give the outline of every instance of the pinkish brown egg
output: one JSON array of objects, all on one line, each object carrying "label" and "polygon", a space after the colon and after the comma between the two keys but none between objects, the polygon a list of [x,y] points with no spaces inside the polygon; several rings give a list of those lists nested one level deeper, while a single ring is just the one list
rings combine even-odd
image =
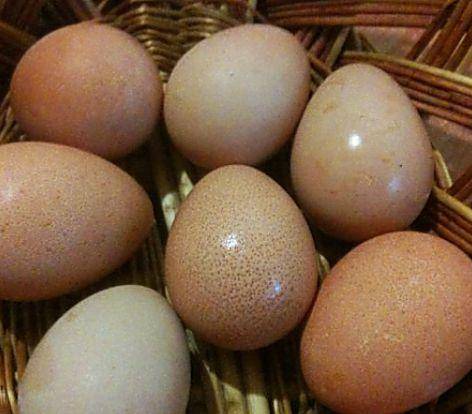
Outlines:
[{"label": "pinkish brown egg", "polygon": [[165,261],[166,279],[173,306],[188,327],[205,340],[219,346],[235,350],[247,350],[263,347],[281,338],[299,323],[308,309],[315,293],[317,279],[314,243],[308,227],[302,214],[288,194],[272,179],[252,167],[240,166],[230,166],[217,169],[202,179],[196,186],[179,211],[168,238]]},{"label": "pinkish brown egg", "polygon": [[406,229],[419,214],[427,201],[433,182],[434,166],[431,145],[421,119],[407,96],[396,82],[383,71],[372,66],[361,64],[344,66],[327,78],[311,99],[298,128],[292,152],[291,171],[294,187],[299,201],[318,227],[332,236],[349,241],[361,241],[386,232]]},{"label": "pinkish brown egg", "polygon": [[25,142],[0,145],[0,298],[11,300],[35,300],[49,298],[75,290],[93,282],[106,275],[121,265],[135,252],[146,237],[153,223],[153,207],[147,195],[134,179],[113,164],[94,155],[74,148],[50,143]]},{"label": "pinkish brown egg", "polygon": [[309,63],[304,49],[292,34],[284,30],[270,25],[253,24],[240,26],[222,31],[199,43],[181,58],[172,73],[167,86],[164,107],[165,122],[173,142],[180,152],[194,163],[204,168],[214,168],[229,164],[257,164],[267,159],[280,149],[293,133],[307,102],[310,88]]},{"label": "pinkish brown egg", "polygon": [[397,232],[376,237],[358,246],[337,263],[322,285],[302,338],[301,357],[303,373],[307,383],[317,398],[337,413],[348,414],[390,414],[404,412],[434,399],[456,383],[472,369],[472,261],[457,247],[438,237],[417,232]]},{"label": "pinkish brown egg", "polygon": [[110,159],[119,158],[133,151],[149,137],[159,118],[162,98],[162,88],[157,68],[151,57],[136,39],[124,32],[106,25],[87,22],[64,27],[51,33],[40,40],[28,50],[19,63],[14,73],[11,84],[11,104],[16,120],[31,140],[56,142],[80,148]]}]

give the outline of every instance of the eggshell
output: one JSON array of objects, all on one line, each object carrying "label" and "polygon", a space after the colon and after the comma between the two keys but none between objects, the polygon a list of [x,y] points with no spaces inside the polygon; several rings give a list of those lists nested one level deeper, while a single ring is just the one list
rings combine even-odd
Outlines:
[{"label": "eggshell", "polygon": [[299,201],[318,227],[330,235],[349,241],[361,241],[383,233],[406,229],[419,214],[427,201],[433,183],[434,167],[431,144],[420,117],[407,96],[398,84],[383,71],[372,66],[361,64],[344,66],[327,78],[311,99],[297,131],[292,153],[291,170],[294,187]]},{"label": "eggshell", "polygon": [[248,350],[265,346],[281,338],[298,324],[310,306],[315,292],[317,278],[314,242],[304,218],[294,202],[280,186],[267,176],[251,167],[241,166],[227,166],[216,170],[201,180],[181,207],[169,235],[166,252],[165,265],[167,284],[174,308],[186,324],[205,340],[222,347],[237,350]]},{"label": "eggshell", "polygon": [[14,73],[11,84],[11,105],[16,119],[30,139],[60,143],[80,148],[107,158],[119,158],[131,152],[148,138],[159,118],[162,96],[162,88],[157,68],[151,57],[136,39],[122,31],[102,24],[86,22],[65,27],[51,33],[40,40],[28,50],[19,63]]},{"label": "eggshell", "polygon": [[173,143],[190,160],[201,167],[214,168],[229,164],[258,164],[277,152],[289,138],[296,127],[308,99],[310,84],[309,63],[304,49],[291,33],[270,25],[254,24],[240,26],[222,31],[199,43],[182,57],[171,74],[167,87],[164,108],[165,121]]},{"label": "eggshell", "polygon": [[73,148],[57,144],[34,142],[24,142],[0,145],[0,298],[12,300],[33,300],[49,298],[80,288],[104,276],[125,262],[137,249],[147,235],[153,222],[153,210],[151,202],[142,188],[127,174],[114,165],[92,154]]},{"label": "eggshell", "polygon": [[177,316],[163,297],[149,288],[129,285],[108,289],[83,300],[59,319],[46,334],[34,351],[19,386],[19,406],[21,414],[122,414],[126,413],[141,414],[184,414],[188,399],[190,382],[190,361],[183,329]]},{"label": "eggshell", "polygon": [[387,414],[404,412],[434,399],[460,380],[472,367],[472,261],[461,251],[449,242],[431,235],[412,232],[397,232],[376,237],[358,246],[336,264],[322,286],[302,337],[301,359],[304,376],[309,386],[317,398],[337,413],[358,414]]}]

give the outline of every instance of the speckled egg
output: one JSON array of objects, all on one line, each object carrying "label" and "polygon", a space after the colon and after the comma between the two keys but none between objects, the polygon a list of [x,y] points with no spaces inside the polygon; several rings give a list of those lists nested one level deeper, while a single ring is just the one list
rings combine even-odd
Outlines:
[{"label": "speckled egg", "polygon": [[204,168],[214,168],[229,164],[257,164],[267,159],[282,147],[294,131],[308,99],[310,88],[310,71],[306,51],[292,34],[278,27],[260,24],[250,24],[224,30],[199,43],[182,57],[172,72],[167,86],[164,107],[165,122],[173,142],[180,152],[194,163]]},{"label": "speckled egg", "polygon": [[361,241],[383,233],[406,229],[419,214],[427,201],[433,183],[434,165],[431,145],[422,121],[413,105],[401,88],[388,74],[377,68],[362,63],[343,67],[329,76],[310,100],[297,131],[292,152],[291,171],[294,188],[303,208],[321,230],[335,237],[349,241]]},{"label": "speckled egg", "polygon": [[153,223],[153,208],[149,197],[133,178],[111,163],[89,153],[73,148],[57,144],[36,142],[23,142],[0,145],[0,298],[11,300],[33,300],[49,298],[80,288],[111,272],[124,263],[138,248],[147,235]]},{"label": "speckled egg", "polygon": [[98,293],[80,302],[60,318],[46,334],[34,351],[19,385],[19,407],[22,414],[185,414],[190,385],[190,361],[184,331],[178,318],[165,299],[155,291],[141,286],[128,285],[111,288]]},{"label": "speckled egg", "polygon": [[308,227],[302,214],[288,194],[272,179],[252,167],[240,166],[227,166],[215,170],[201,180],[181,207],[169,234],[165,260],[166,281],[174,308],[186,324],[203,339],[218,346],[235,350],[248,350],[265,346],[281,338],[299,323],[308,309],[315,293],[317,279],[314,243]]},{"label": "speckled egg", "polygon": [[15,71],[11,83],[11,104],[16,120],[30,139],[60,143],[80,148],[110,159],[119,158],[133,151],[149,137],[159,118],[162,98],[162,88],[157,68],[151,57],[136,39],[125,32],[104,24],[86,22],[65,27],[48,34],[31,47],[22,58]]},{"label": "speckled egg", "polygon": [[389,414],[405,412],[436,398],[466,375],[472,368],[472,260],[456,247],[439,237],[415,232],[397,232],[376,237],[358,246],[337,263],[322,285],[303,335],[301,346],[301,363],[306,382],[317,398],[337,413],[348,414]]}]

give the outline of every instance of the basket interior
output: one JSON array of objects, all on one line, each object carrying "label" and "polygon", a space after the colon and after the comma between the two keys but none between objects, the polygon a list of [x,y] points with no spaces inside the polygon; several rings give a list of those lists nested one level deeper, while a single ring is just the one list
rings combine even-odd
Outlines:
[{"label": "basket interior", "polygon": [[[472,3],[468,0],[397,0],[344,2],[337,0],[294,2],[286,0],[244,1],[211,2],[143,0],[0,0],[0,67],[2,102],[0,108],[0,143],[26,139],[14,121],[9,105],[8,80],[20,56],[40,36],[58,27],[77,21],[96,18],[127,31],[137,38],[153,56],[165,82],[178,59],[197,42],[223,29],[245,23],[268,21],[292,30],[306,49],[310,59],[313,91],[338,66],[354,62],[368,62],[386,70],[402,85],[424,117],[435,146],[436,182],[430,202],[414,227],[426,231],[434,231],[472,255],[472,211],[470,207],[472,191]],[[204,172],[183,159],[170,145],[165,129],[160,126],[145,147],[118,163],[141,183],[151,196],[155,207],[156,223],[149,238],[129,263],[99,283],[83,291],[49,301],[30,303],[0,302],[0,357],[0,413],[17,413],[16,389],[32,350],[45,332],[58,317],[79,300],[104,287],[127,283],[144,284],[165,294],[163,274],[163,255],[166,236],[180,205]],[[187,331],[192,357],[192,387],[188,413],[302,414],[330,412],[312,398],[305,387],[298,364],[298,330],[265,350],[244,353],[225,351],[203,343]],[[418,413],[472,413],[472,376],[470,375],[440,399],[414,411]],[[319,253],[320,283],[329,269],[351,246],[334,241],[313,229]],[[261,168],[291,192],[287,146]]]}]

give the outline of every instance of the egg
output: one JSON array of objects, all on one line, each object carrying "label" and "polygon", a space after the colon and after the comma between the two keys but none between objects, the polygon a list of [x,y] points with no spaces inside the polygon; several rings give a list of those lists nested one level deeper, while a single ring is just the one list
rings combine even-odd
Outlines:
[{"label": "egg", "polygon": [[302,337],[301,348],[301,363],[306,382],[319,401],[341,414],[388,414],[405,412],[436,398],[466,375],[472,368],[472,261],[458,248],[446,241],[435,236],[413,232],[397,232],[378,236],[356,247],[336,264],[322,285]]},{"label": "egg", "polygon": [[301,45],[291,33],[273,26],[261,24],[250,24],[224,30],[199,43],[182,57],[171,74],[166,90],[164,109],[165,121],[173,143],[182,154],[199,166],[210,169],[229,164],[257,164],[267,159],[281,148],[294,131],[308,99],[310,88],[310,70],[306,53]]},{"label": "egg", "polygon": [[42,38],[27,51],[18,64],[11,81],[11,104],[14,115],[21,128],[31,140],[55,142],[80,148],[110,159],[119,158],[133,151],[149,137],[159,118],[163,91],[157,68],[151,57],[136,39],[121,30],[102,24],[86,22],[65,27],[55,31]]},{"label": "egg", "polygon": [[348,241],[362,241],[380,234],[406,229],[421,212],[429,196],[433,184],[434,166],[431,144],[421,119],[407,96],[396,82],[387,74],[381,70],[365,64],[353,64],[341,68],[328,77],[311,99],[299,125],[292,150],[291,171],[293,185],[299,201],[317,227],[334,237]]},{"label": "egg", "polygon": [[190,361],[184,331],[177,316],[163,297],[153,290],[140,286],[128,285],[107,289],[83,300],[60,318],[50,329],[34,351],[19,386],[19,407],[21,414],[122,414],[126,413],[141,414],[184,414],[188,400],[190,383]]},{"label": "egg", "polygon": [[317,279],[314,242],[303,215],[289,196],[279,185],[266,175],[251,167],[238,165],[222,167],[213,171],[201,180],[181,207],[169,234],[165,259],[165,272],[168,289],[174,307],[181,318],[200,338],[221,347],[234,350],[248,350],[263,347],[281,338],[298,324],[304,316],[313,300]]},{"label": "egg", "polygon": [[136,251],[149,232],[153,223],[153,208],[149,197],[135,180],[113,164],[94,155],[74,148],[57,144],[37,142],[23,142],[0,145],[0,298],[11,300],[35,300],[49,298],[75,290],[93,282],[119,267]]}]

